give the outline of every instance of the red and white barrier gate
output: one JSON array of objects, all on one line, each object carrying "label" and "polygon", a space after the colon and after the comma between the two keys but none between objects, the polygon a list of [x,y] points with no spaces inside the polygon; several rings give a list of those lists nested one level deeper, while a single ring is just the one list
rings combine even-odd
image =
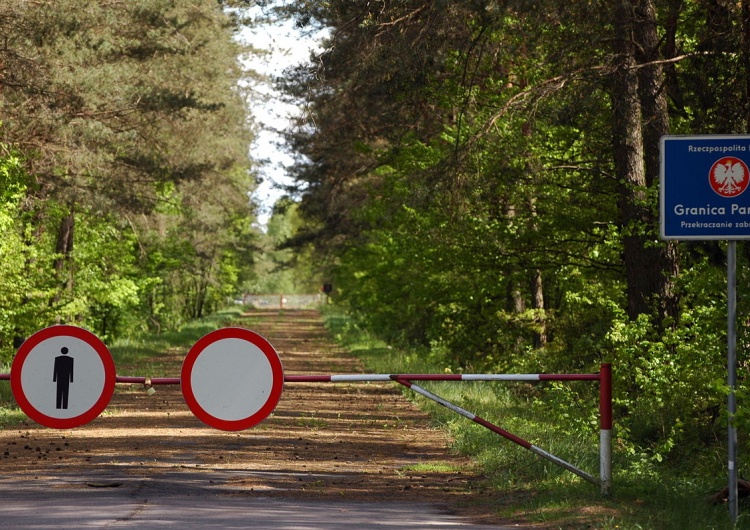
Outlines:
[{"label": "red and white barrier gate", "polygon": [[[611,454],[612,406],[612,377],[610,364],[602,364],[600,373],[596,374],[413,374],[354,374],[332,375],[284,375],[284,383],[347,382],[376,382],[395,381],[515,443],[592,483],[599,485],[603,495],[610,495],[612,476]],[[412,381],[599,381],[600,387],[600,473],[598,478],[515,435],[417,385]],[[117,376],[116,383],[141,384],[148,386],[181,384],[181,378],[157,378]],[[10,374],[0,374],[0,380],[10,380]]]},{"label": "red and white barrier gate", "polygon": [[[245,328],[224,328],[210,333],[197,342],[187,355],[179,378],[117,377],[108,349],[89,332],[70,326],[55,326],[36,333],[21,346],[9,374],[0,374],[0,380],[10,380],[16,400],[27,415],[42,425],[55,428],[72,428],[93,420],[107,405],[116,383],[142,384],[149,388],[156,385],[181,384],[186,402],[197,417],[212,427],[225,430],[246,429],[265,419],[274,409],[280,397],[283,383],[354,382],[394,381],[471,420],[590,482],[600,486],[602,494],[609,495],[611,487],[612,372],[610,364],[601,364],[599,374],[353,374],[331,375],[285,375],[275,349],[262,337]],[[600,390],[600,469],[599,478],[417,385],[414,381],[599,381]],[[69,386],[79,383],[81,369],[85,376],[83,390],[68,402]],[[247,379],[256,379],[252,385],[247,384]],[[73,376],[74,362],[77,376]]]}]

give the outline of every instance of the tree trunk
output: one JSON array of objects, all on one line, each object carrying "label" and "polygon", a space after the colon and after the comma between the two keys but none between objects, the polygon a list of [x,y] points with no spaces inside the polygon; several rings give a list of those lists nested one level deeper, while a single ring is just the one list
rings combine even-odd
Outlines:
[{"label": "tree trunk", "polygon": [[66,267],[70,260],[71,254],[73,250],[74,240],[75,212],[72,206],[69,212],[61,221],[59,226],[56,247],[56,258],[54,264],[54,268],[57,273],[62,289],[67,291],[71,291],[73,287],[73,273],[70,267]]},{"label": "tree trunk", "polygon": [[534,336],[534,348],[543,348],[548,343],[546,314],[544,304],[544,300],[543,279],[541,270],[537,269],[533,272],[532,283],[532,307],[537,310],[537,329]]},{"label": "tree trunk", "polygon": [[742,29],[741,52],[743,71],[745,74],[745,85],[744,87],[745,95],[743,108],[745,125],[746,130],[750,130],[750,0],[743,0],[741,6],[741,21]]},{"label": "tree trunk", "polygon": [[[547,324],[544,305],[544,285],[542,273],[538,268],[531,271],[531,305],[536,313],[533,340],[534,348],[543,348],[547,343]],[[537,234],[539,230],[537,220],[536,198],[532,192],[528,192],[530,193],[526,200],[529,213],[529,231],[534,234]],[[538,172],[531,154],[527,152],[526,157],[527,161],[526,166],[526,170],[530,175],[534,175],[534,179],[535,185],[538,181]],[[522,127],[522,135],[529,140],[533,134],[531,121],[525,121]],[[523,86],[527,85],[524,81]]]},{"label": "tree trunk", "polygon": [[618,0],[615,9],[615,49],[617,64],[612,86],[613,131],[615,171],[620,187],[619,206],[623,228],[623,262],[625,267],[627,286],[627,309],[629,317],[633,319],[642,314],[658,315],[660,320],[665,316],[677,316],[677,305],[672,282],[678,271],[677,248],[675,244],[654,244],[658,220],[649,202],[647,190],[657,179],[659,172],[659,138],[668,132],[668,117],[662,68],[656,65],[638,68],[639,61],[649,62],[658,56],[656,26],[653,6],[650,1]]},{"label": "tree trunk", "polygon": [[[645,179],[646,186],[650,188],[658,184],[660,169],[660,138],[669,133],[669,118],[666,88],[666,78],[663,68],[657,61],[662,58],[659,52],[660,39],[657,28],[656,15],[652,0],[646,0],[638,4],[635,14],[636,18],[635,23],[636,58],[639,63],[649,65],[638,69],[638,78],[642,115],[644,123],[643,128]],[[653,247],[651,252],[657,277],[653,287],[658,298],[659,316],[676,319],[678,315],[678,298],[675,292],[674,280],[679,272],[679,260],[677,243],[672,241]],[[652,221],[655,231],[658,220],[654,218]]]}]

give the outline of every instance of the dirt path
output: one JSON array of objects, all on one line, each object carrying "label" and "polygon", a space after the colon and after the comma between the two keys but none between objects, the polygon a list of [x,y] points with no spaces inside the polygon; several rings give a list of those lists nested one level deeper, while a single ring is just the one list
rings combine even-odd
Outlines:
[{"label": "dirt path", "polygon": [[[500,502],[483,488],[483,480],[473,472],[470,462],[450,453],[445,433],[430,426],[429,418],[401,395],[397,385],[390,383],[287,383],[275,413],[255,428],[240,432],[222,432],[204,425],[188,411],[177,385],[161,387],[150,397],[140,385],[119,385],[106,413],[85,426],[65,432],[41,428],[30,422],[0,431],[0,462],[3,479],[53,480],[57,476],[87,476],[86,487],[118,487],[112,476],[137,478],[188,472],[210,485],[240,495],[283,499],[417,503],[430,503],[484,524],[512,524],[493,515]],[[360,363],[331,344],[316,311],[252,311],[240,323],[267,338],[278,352],[287,374],[363,373]],[[171,352],[172,377],[178,376],[185,352]],[[118,375],[158,376],[139,372],[138,367],[117,367]]]}]

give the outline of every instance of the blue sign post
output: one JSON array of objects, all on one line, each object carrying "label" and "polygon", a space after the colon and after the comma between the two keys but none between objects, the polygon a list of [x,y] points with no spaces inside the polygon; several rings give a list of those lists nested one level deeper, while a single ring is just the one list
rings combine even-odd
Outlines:
[{"label": "blue sign post", "polygon": [[661,238],[669,240],[727,240],[727,283],[728,305],[727,319],[728,413],[728,501],[731,520],[734,524],[738,518],[737,458],[737,432],[735,427],[737,366],[736,355],[736,240],[750,239],[750,136],[718,136],[664,136],[661,140],[660,197],[660,226]]},{"label": "blue sign post", "polygon": [[697,240],[725,240],[750,239],[750,136],[666,136],[661,139],[661,151],[660,226],[662,239]]}]

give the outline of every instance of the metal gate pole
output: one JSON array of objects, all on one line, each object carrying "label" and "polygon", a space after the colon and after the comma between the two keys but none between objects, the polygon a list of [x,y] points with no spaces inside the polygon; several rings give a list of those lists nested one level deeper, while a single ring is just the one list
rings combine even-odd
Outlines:
[{"label": "metal gate pole", "polygon": [[736,318],[737,314],[736,303],[736,241],[729,240],[727,250],[727,292],[728,296],[727,329],[728,352],[727,356],[729,393],[728,398],[728,470],[729,474],[728,495],[729,510],[732,523],[736,523],[738,516],[738,488],[736,459],[737,455],[737,432],[734,422],[736,410],[736,399],[735,392],[737,375],[736,370]]},{"label": "metal gate pole", "polygon": [[612,378],[611,364],[605,363],[600,366],[600,471],[601,491],[602,495],[607,496],[611,494],[612,472]]}]

